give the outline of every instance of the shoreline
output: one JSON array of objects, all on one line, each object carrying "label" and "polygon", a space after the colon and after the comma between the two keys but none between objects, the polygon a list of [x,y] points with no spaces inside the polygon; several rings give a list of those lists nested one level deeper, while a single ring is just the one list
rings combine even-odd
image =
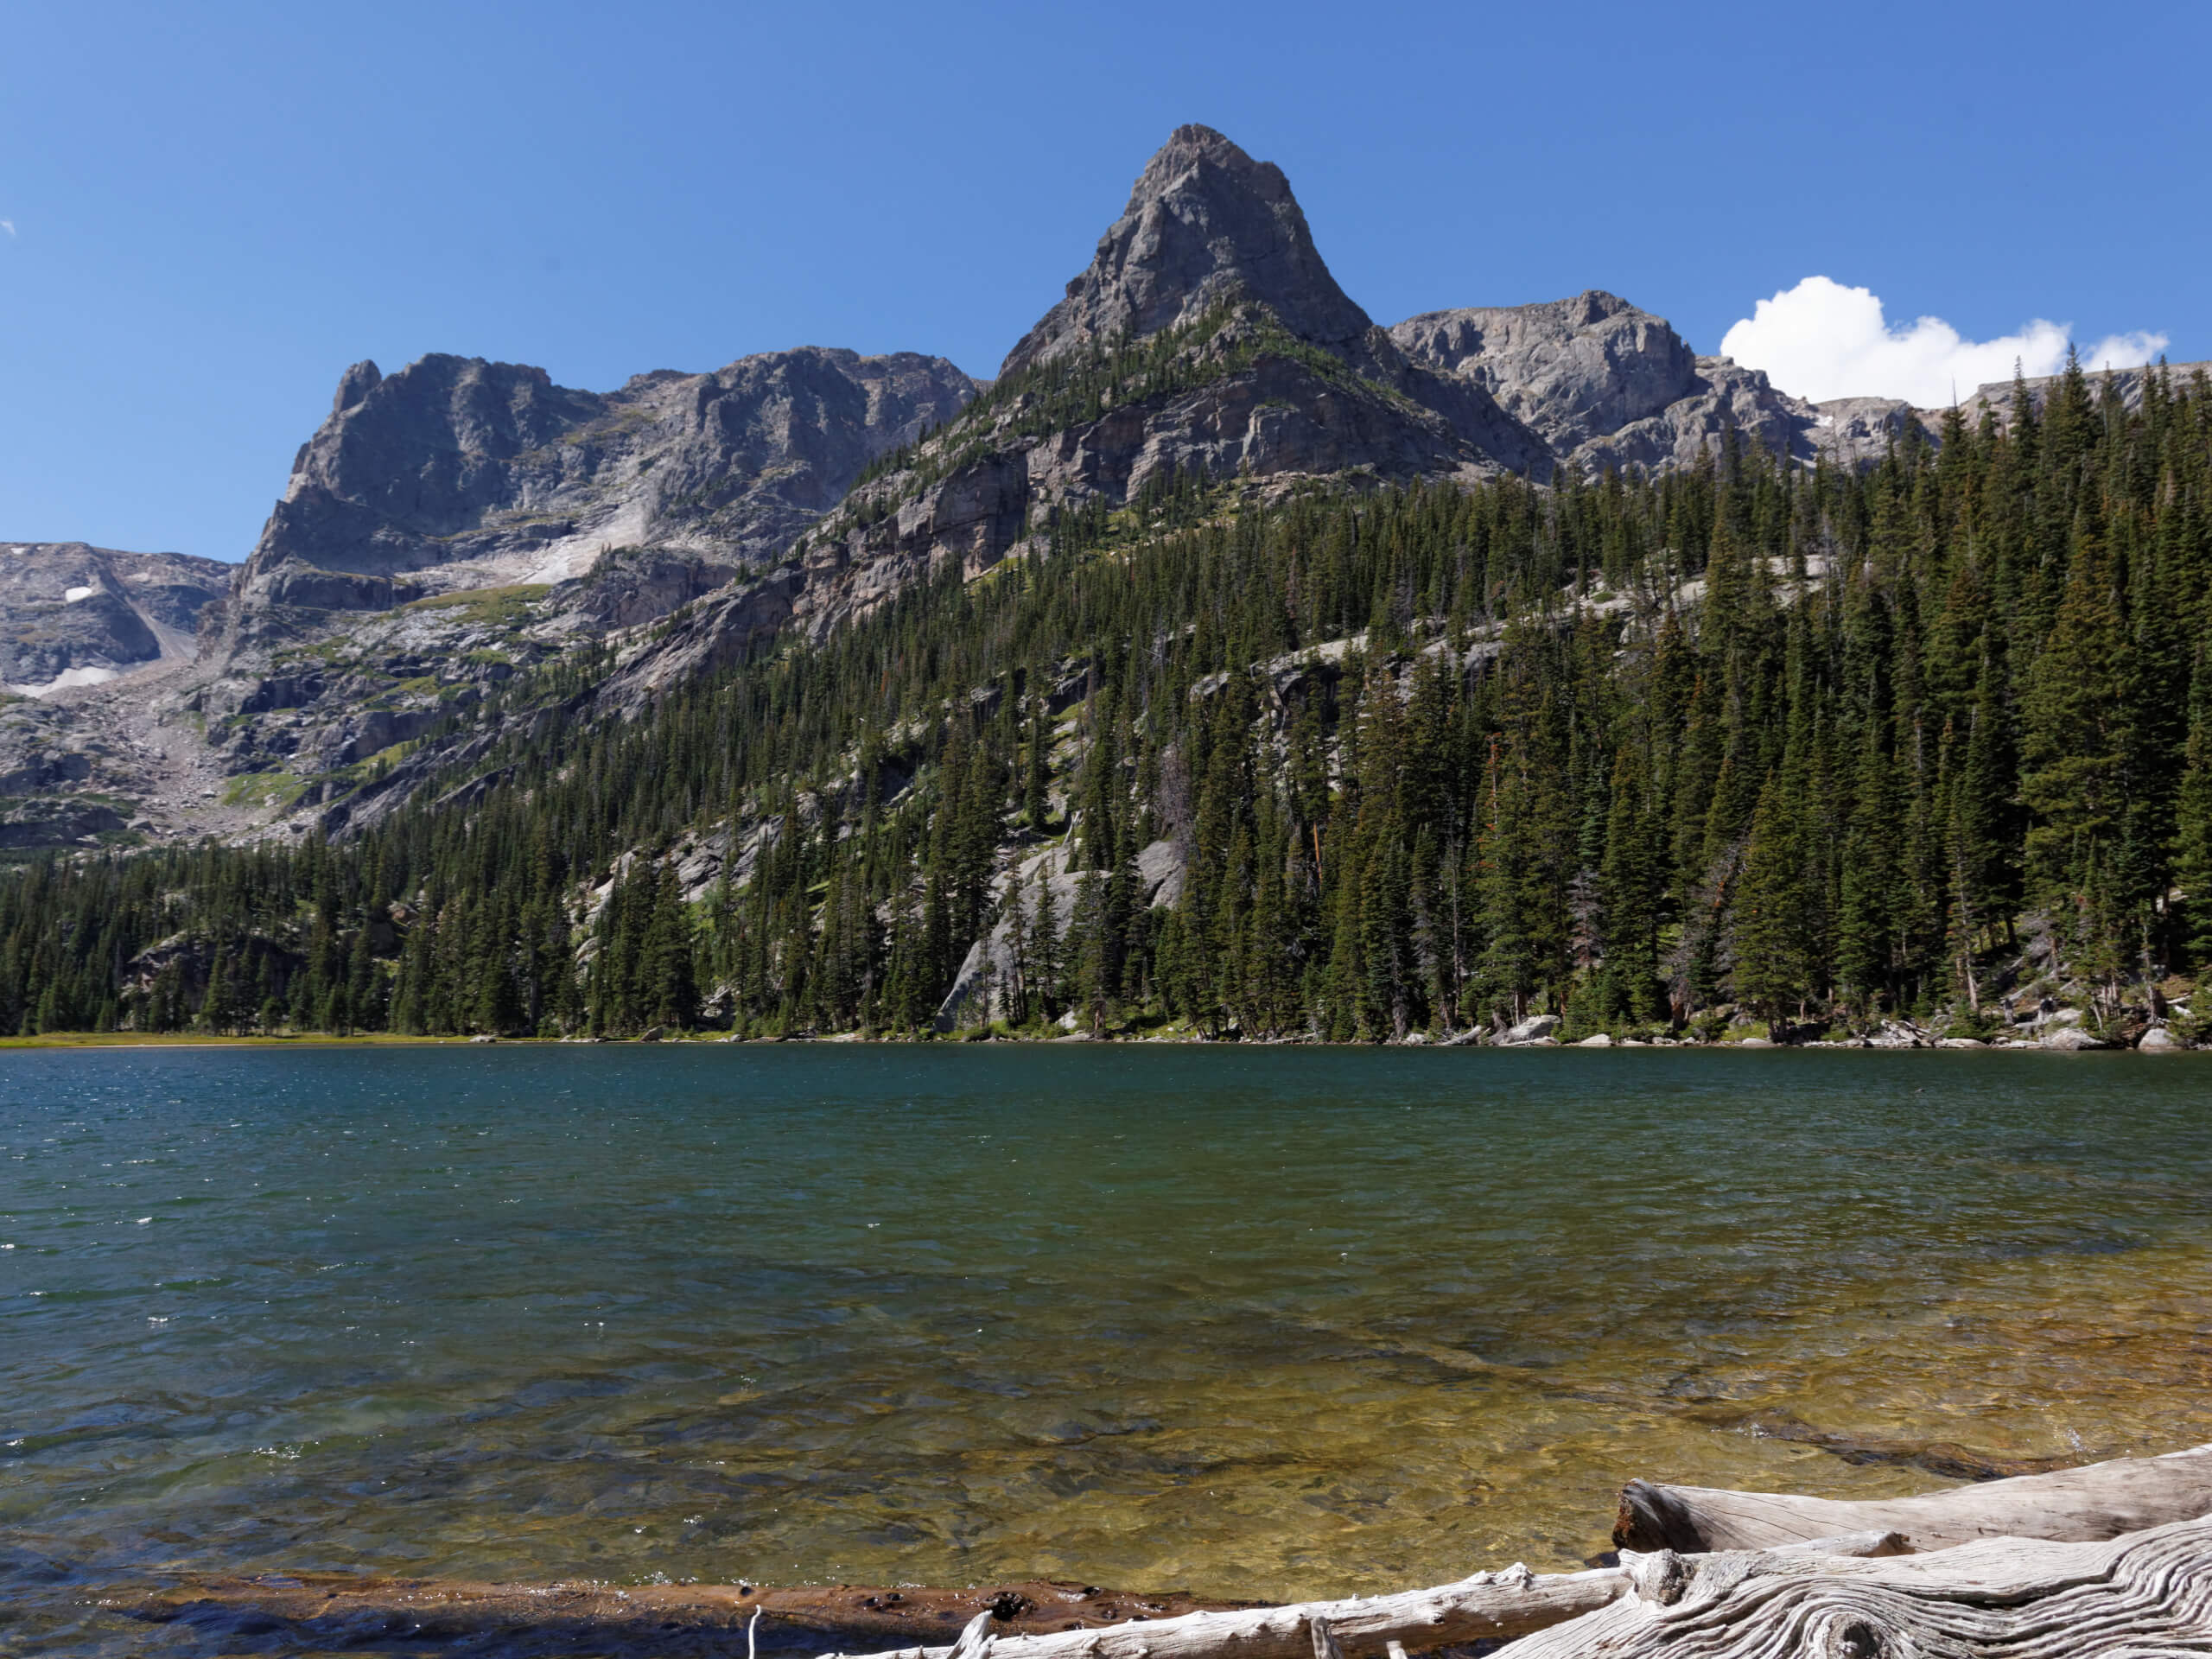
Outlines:
[{"label": "shoreline", "polygon": [[2031,1042],[1920,1045],[1830,1041],[1787,1045],[1758,1039],[1732,1042],[1622,1041],[1590,1045],[1541,1040],[1516,1043],[1414,1042],[1335,1043],[1304,1039],[1063,1035],[1047,1038],[1012,1035],[864,1038],[855,1033],[738,1039],[721,1033],[684,1036],[576,1038],[437,1036],[376,1033],[342,1036],[319,1033],[227,1036],[203,1033],[58,1033],[0,1039],[0,1051],[97,1049],[191,1050],[386,1047],[523,1047],[539,1048],[747,1046],[1025,1047],[1079,1044],[1125,1047],[1194,1047],[1241,1049],[1329,1048],[1377,1052],[1607,1052],[1616,1051],[1783,1053],[1821,1052],[2074,1054],[2212,1052],[2212,1048],[2169,1047],[2143,1049],[2117,1043],[2092,1047]]}]

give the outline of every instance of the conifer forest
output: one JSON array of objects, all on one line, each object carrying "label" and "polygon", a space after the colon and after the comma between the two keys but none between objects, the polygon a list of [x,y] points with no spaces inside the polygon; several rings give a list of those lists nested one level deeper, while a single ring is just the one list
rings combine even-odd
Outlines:
[{"label": "conifer forest", "polygon": [[1491,1033],[1550,1013],[1561,1036],[1842,1038],[1897,1019],[1985,1037],[2045,996],[2115,1021],[2212,958],[2212,387],[2156,375],[2137,409],[2075,369],[2042,402],[1902,437],[1866,469],[1790,464],[1736,442],[1679,473],[1365,488],[1183,475],[1035,527],[1030,550],[972,578],[950,567],[814,644],[789,638],[626,715],[594,702],[603,645],[516,677],[469,716],[494,737],[371,829],[245,844],[37,854],[0,879],[0,1032],[392,1033],[447,1035],[1152,1034],[1370,1042]]}]

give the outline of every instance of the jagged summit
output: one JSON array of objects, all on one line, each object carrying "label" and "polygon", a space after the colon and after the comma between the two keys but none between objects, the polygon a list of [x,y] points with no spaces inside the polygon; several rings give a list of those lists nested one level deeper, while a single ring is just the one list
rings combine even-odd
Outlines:
[{"label": "jagged summit", "polygon": [[1372,321],[1338,285],[1315,246],[1306,219],[1281,170],[1272,163],[1256,162],[1220,132],[1195,124],[1178,128],[1141,173],[1122,215],[1100,239],[1091,265],[1068,283],[1066,294],[1006,356],[1002,376],[1055,358],[1087,342],[1118,335],[1146,336],[1190,321],[1225,299],[1245,297],[1267,304],[1294,334],[1319,343],[1343,346],[1362,339]]}]

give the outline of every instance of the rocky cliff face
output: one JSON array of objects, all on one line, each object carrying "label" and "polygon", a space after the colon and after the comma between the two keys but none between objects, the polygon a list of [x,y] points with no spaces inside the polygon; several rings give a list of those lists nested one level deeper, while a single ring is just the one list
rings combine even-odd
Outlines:
[{"label": "rocky cliff face", "polygon": [[1850,399],[1818,406],[1773,389],[1763,372],[1743,369],[1726,358],[1697,356],[1667,322],[1610,294],[1592,289],[1572,299],[1514,307],[1464,308],[1421,314],[1392,327],[1390,336],[1413,359],[1481,387],[1543,438],[1558,462],[1590,473],[1632,466],[1652,469],[1692,464],[1732,430],[1744,441],[1806,461],[1822,453],[1849,464],[1876,455],[1911,412],[1908,404],[1886,399]]},{"label": "rocky cliff face", "polygon": [[266,777],[268,798],[301,808],[385,778],[418,739],[474,709],[500,681],[588,638],[652,622],[766,563],[840,499],[874,459],[957,416],[976,386],[944,359],[805,348],[747,358],[710,374],[648,373],[605,395],[562,387],[538,368],[433,355],[386,378],[370,362],[346,372],[327,419],[297,455],[289,486],[225,603],[207,617],[208,660],[192,683],[171,693],[228,772]]},{"label": "rocky cliff face", "polygon": [[141,554],[94,547],[84,543],[0,543],[0,683],[19,695],[44,696],[77,685],[99,683],[160,660],[188,656],[201,608],[227,591],[234,568],[219,563],[175,554]]},{"label": "rocky cliff face", "polygon": [[304,447],[225,616],[230,642],[279,630],[302,612],[385,609],[428,594],[505,586],[588,582],[607,556],[619,553],[607,590],[571,594],[576,606],[604,625],[640,621],[708,590],[776,551],[839,499],[874,457],[953,417],[975,396],[975,384],[946,360],[909,353],[866,359],[850,351],[804,348],[747,358],[708,375],[654,372],[604,395],[556,386],[543,369],[435,354],[385,378],[372,362],[357,365],[342,378],[330,416]]}]

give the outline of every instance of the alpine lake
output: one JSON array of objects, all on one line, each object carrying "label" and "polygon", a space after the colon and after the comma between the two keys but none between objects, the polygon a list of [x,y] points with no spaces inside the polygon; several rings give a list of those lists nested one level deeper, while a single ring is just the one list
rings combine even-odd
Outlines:
[{"label": "alpine lake", "polygon": [[1950,1446],[1992,1460],[2128,1454],[2212,1441],[2212,1057],[2014,1053],[696,1044],[679,1046],[26,1051],[0,1056],[0,1654],[292,1652],[281,1638],[137,1623],[94,1600],[195,1575],[333,1571],[490,1580],[966,1585],[1000,1576],[1282,1599],[1412,1587],[1511,1562],[1567,1570],[1606,1549],[1617,1488],[1630,1477],[1863,1497],[1933,1489]]}]

